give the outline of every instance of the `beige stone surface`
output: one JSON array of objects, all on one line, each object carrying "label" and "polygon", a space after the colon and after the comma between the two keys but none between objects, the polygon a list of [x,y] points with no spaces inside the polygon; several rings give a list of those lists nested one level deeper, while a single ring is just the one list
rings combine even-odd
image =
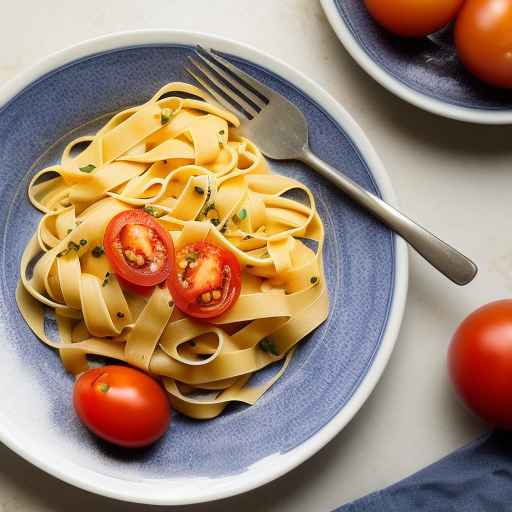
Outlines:
[{"label": "beige stone surface", "polygon": [[[190,512],[214,512],[230,510],[295,512],[330,511],[336,506],[387,485],[427,465],[476,436],[484,427],[458,404],[451,391],[446,375],[445,354],[452,331],[465,314],[482,303],[512,294],[512,238],[510,228],[512,181],[511,128],[468,125],[436,117],[398,100],[368,77],[352,60],[332,32],[317,0],[90,0],[86,2],[25,0],[16,2],[2,2],[0,40],[0,82],[5,81],[49,53],[92,37],[123,30],[145,28],[182,28],[215,33],[250,44],[271,55],[279,57],[318,82],[346,108],[366,132],[388,169],[404,211],[477,260],[481,272],[473,284],[461,290],[436,273],[415,254],[411,254],[410,292],[403,326],[391,362],[372,396],[351,424],[329,445],[303,465],[277,481],[245,495],[217,503],[172,509]],[[0,512],[73,512],[89,511],[136,512],[150,508],[107,500],[74,488],[41,472],[0,444]]]}]

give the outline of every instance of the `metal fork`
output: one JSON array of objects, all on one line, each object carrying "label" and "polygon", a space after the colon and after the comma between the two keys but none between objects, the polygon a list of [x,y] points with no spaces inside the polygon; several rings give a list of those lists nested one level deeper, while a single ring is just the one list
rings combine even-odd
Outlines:
[{"label": "metal fork", "polygon": [[195,57],[188,57],[196,71],[187,68],[187,72],[222,106],[236,113],[241,121],[241,133],[253,141],[268,158],[279,160],[298,160],[305,163],[335,185],[348,196],[408,242],[416,251],[453,282],[459,285],[465,285],[472,281],[479,270],[474,262],[387,203],[366,190],[312,153],[308,143],[308,129],[306,119],[300,110],[288,100],[235,66],[216,52],[197,46]]}]

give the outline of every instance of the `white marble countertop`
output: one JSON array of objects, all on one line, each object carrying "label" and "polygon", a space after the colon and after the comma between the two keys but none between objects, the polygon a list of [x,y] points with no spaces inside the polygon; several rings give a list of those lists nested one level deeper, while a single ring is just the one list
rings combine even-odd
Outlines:
[{"label": "white marble countertop", "polygon": [[[350,425],[317,455],[281,479],[245,495],[213,504],[173,509],[190,512],[231,510],[295,512],[328,511],[343,503],[390,484],[423,467],[477,436],[485,427],[458,404],[448,384],[445,357],[450,336],[460,320],[480,304],[512,294],[512,247],[509,243],[512,145],[510,128],[467,125],[439,118],[421,111],[397,99],[372,80],[352,61],[331,30],[317,0],[153,0],[149,1],[91,0],[84,2],[27,0],[3,3],[0,37],[0,81],[7,80],[45,55],[85,39],[115,31],[145,28],[177,28],[216,33],[254,46],[284,60],[318,82],[346,108],[366,132],[388,169],[404,211],[474,258],[480,266],[480,274],[470,286],[460,289],[435,272],[417,256],[412,253],[409,298],[401,333],[389,365],[372,396]],[[0,446],[0,512],[13,512],[87,510],[134,512],[151,508],[111,501],[68,486],[35,468],[4,447]]]}]

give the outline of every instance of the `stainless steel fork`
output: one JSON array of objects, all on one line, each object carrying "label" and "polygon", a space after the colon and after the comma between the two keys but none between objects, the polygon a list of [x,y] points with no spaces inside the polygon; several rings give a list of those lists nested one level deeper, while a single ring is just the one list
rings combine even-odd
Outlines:
[{"label": "stainless steel fork", "polygon": [[302,161],[338,187],[343,192],[409,243],[416,251],[453,282],[459,285],[466,285],[474,279],[478,271],[474,262],[387,203],[364,189],[352,180],[313,154],[309,147],[307,122],[301,111],[288,100],[232,64],[216,52],[197,46],[196,57],[188,57],[196,70],[186,69],[204,89],[221,105],[237,114],[241,121],[241,133],[252,140],[268,158],[279,160],[297,160]]}]

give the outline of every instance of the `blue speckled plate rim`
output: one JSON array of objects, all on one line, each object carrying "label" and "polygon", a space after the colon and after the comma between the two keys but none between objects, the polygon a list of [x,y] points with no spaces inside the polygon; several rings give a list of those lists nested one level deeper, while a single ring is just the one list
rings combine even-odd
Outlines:
[{"label": "blue speckled plate rim", "polygon": [[[4,86],[0,91],[0,98],[7,96],[6,100],[0,108],[0,113],[9,104],[40,81],[63,69],[80,61],[90,59],[102,54],[143,46],[190,46],[205,38],[212,40],[207,43],[223,51],[222,45],[227,45],[245,53],[252,54],[249,59],[233,54],[234,59],[244,60],[268,72],[291,87],[303,96],[313,100],[320,110],[345,133],[356,151],[362,157],[369,176],[379,192],[386,188],[387,201],[394,202],[394,194],[380,162],[360,129],[348,115],[338,105],[336,110],[346,118],[345,123],[352,123],[352,131],[360,132],[350,135],[340,124],[320,103],[317,99],[266,66],[280,67],[300,81],[307,81],[306,85],[316,88],[317,95],[324,96],[324,100],[335,101],[308,79],[285,64],[262,55],[257,50],[216,36],[182,31],[150,30],[116,34],[96,39],[54,54]],[[249,490],[275,479],[300,464],[327,443],[349,421],[369,395],[386,364],[393,347],[402,318],[406,297],[408,269],[406,248],[403,241],[395,237],[392,247],[395,262],[392,278],[394,282],[393,291],[388,300],[386,318],[381,331],[379,342],[365,371],[351,392],[351,396],[342,407],[340,412],[322,428],[301,445],[280,456],[281,467],[256,479],[252,479],[245,473],[240,475],[242,481],[236,489],[221,489],[211,496],[205,494],[200,499],[180,500],[180,504],[218,499]],[[0,437],[5,444],[38,467],[63,480],[90,491],[123,500],[146,503],[163,504],[173,504],[173,500],[150,499],[110,488],[118,479],[102,476],[103,482],[92,484],[86,480],[74,477],[35,456],[23,446],[11,439],[0,426]],[[354,134],[360,138],[360,143],[365,145],[367,154],[365,158],[353,139]],[[97,476],[96,472],[73,465],[75,470],[82,473]],[[369,168],[368,159],[373,160],[373,168],[380,171],[378,178]],[[113,48],[100,48],[105,41],[116,42]],[[360,388],[362,383],[370,380],[370,374],[374,375],[366,390]],[[264,66],[251,59],[255,56],[266,61]],[[97,51],[86,51],[95,44],[100,47]],[[379,365],[375,364],[379,352],[383,352]],[[388,339],[386,351],[382,351],[384,338]],[[157,40],[144,42],[144,36]],[[58,61],[62,56],[65,62],[59,65]],[[281,459],[291,459],[288,463],[283,463]],[[130,37],[138,40],[129,44]],[[346,416],[345,420],[337,421],[341,416]],[[352,411],[346,410],[352,402]],[[176,41],[181,38],[189,41]],[[127,39],[126,44],[121,43]]]},{"label": "blue speckled plate rim", "polygon": [[444,100],[427,93],[405,81],[398,76],[390,69],[375,59],[373,53],[368,47],[361,36],[354,28],[351,21],[339,6],[340,0],[320,0],[328,20],[338,37],[349,53],[364,70],[385,88],[405,100],[423,109],[442,116],[462,121],[486,124],[507,124],[512,123],[512,110],[496,107],[495,109],[477,106],[470,108],[452,100]]}]

